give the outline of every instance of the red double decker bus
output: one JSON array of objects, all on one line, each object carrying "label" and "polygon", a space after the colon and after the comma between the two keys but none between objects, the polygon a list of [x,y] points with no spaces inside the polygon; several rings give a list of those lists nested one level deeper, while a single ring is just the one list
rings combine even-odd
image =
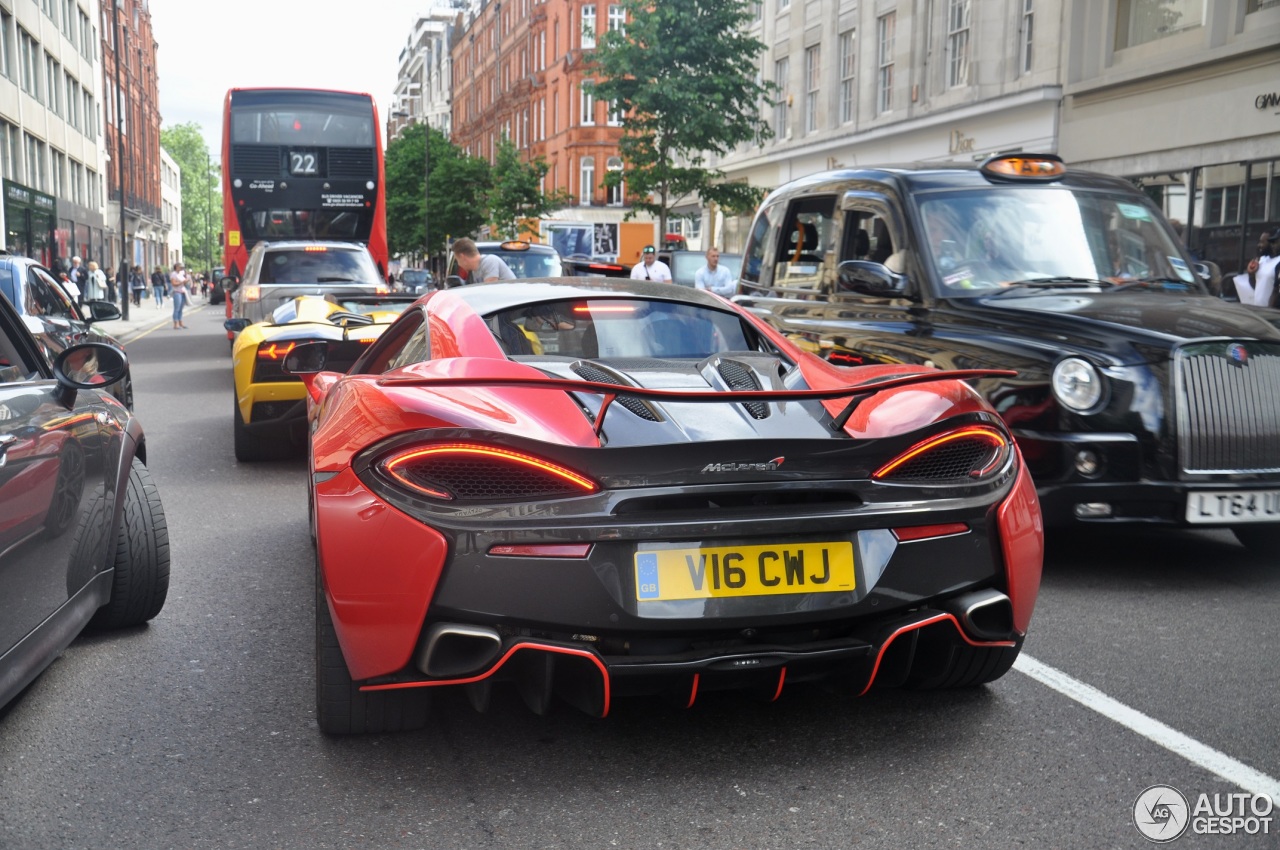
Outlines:
[{"label": "red double decker bus", "polygon": [[377,107],[371,95],[327,90],[279,88],[237,88],[229,90],[225,98],[222,152],[224,208],[224,274],[238,280],[245,270],[249,249],[259,241],[290,239],[355,241],[366,245],[385,279],[388,261],[383,152]]}]

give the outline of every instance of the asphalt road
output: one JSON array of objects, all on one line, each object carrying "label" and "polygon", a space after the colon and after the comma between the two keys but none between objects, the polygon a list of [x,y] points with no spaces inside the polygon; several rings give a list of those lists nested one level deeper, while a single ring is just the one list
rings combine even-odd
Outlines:
[{"label": "asphalt road", "polygon": [[[302,461],[239,466],[231,453],[231,380],[220,307],[190,312],[188,332],[171,330],[158,311],[140,314],[125,332],[153,472],[168,515],[174,571],[168,604],[149,626],[121,633],[85,635],[0,715],[0,848],[726,848],[1132,848],[1149,846],[1132,822],[1135,801],[1149,785],[1170,784],[1188,797],[1280,788],[1279,564],[1250,557],[1228,534],[1168,532],[1052,536],[1041,597],[1020,667],[986,689],[948,693],[883,692],[856,701],[800,687],[773,704],[716,694],[689,711],[656,701],[623,702],[603,721],[560,707],[547,717],[532,716],[513,694],[479,715],[460,697],[437,697],[431,727],[421,733],[336,739],[319,734],[313,714],[313,562],[307,532]],[[1184,835],[1174,847],[1280,847],[1278,810],[1268,835]]]}]

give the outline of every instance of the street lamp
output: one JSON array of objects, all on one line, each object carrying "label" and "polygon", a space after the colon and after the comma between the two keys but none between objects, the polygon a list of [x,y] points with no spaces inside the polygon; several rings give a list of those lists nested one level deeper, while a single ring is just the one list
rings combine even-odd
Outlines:
[{"label": "street lamp", "polygon": [[114,55],[116,86],[116,126],[119,184],[121,244],[121,267],[124,271],[123,276],[117,275],[117,284],[121,300],[121,312],[123,320],[128,320],[130,302],[129,295],[127,265],[127,228],[125,190],[125,181],[127,148],[124,141],[124,124],[123,120],[125,95],[121,84],[120,57],[125,48],[125,41],[127,37],[127,27],[122,26],[119,21],[118,0],[112,0],[112,25],[117,34]]}]

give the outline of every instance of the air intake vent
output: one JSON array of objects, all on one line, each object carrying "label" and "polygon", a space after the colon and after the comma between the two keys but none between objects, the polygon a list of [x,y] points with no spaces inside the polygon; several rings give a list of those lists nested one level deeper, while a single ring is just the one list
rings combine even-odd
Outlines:
[{"label": "air intake vent", "polygon": [[375,151],[371,148],[335,148],[328,149],[328,176],[332,178],[348,177],[357,178],[375,176]]},{"label": "air intake vent", "polygon": [[[722,360],[718,367],[719,373],[732,390],[739,391],[759,391],[761,387],[753,372],[743,364],[732,360]],[[754,419],[760,420],[768,417],[770,413],[768,405],[763,402],[747,402],[742,405]]]},{"label": "air intake vent", "polygon": [[233,145],[232,150],[232,161],[234,173],[242,177],[279,178],[282,172],[281,149],[276,146],[246,145]]},{"label": "air intake vent", "polygon": [[[622,386],[627,386],[618,376],[585,361],[578,361],[571,366],[572,370],[585,380]],[[616,403],[638,416],[649,421],[658,422],[662,419],[651,406],[637,397],[618,396]]]}]

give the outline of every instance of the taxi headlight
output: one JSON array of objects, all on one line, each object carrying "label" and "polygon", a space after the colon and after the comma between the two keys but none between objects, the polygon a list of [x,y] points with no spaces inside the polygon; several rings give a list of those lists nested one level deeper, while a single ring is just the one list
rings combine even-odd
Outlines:
[{"label": "taxi headlight", "polygon": [[1052,372],[1052,389],[1057,400],[1069,409],[1080,412],[1085,412],[1096,407],[1103,395],[1103,378],[1094,366],[1087,361],[1079,358],[1067,358],[1057,364]]}]

